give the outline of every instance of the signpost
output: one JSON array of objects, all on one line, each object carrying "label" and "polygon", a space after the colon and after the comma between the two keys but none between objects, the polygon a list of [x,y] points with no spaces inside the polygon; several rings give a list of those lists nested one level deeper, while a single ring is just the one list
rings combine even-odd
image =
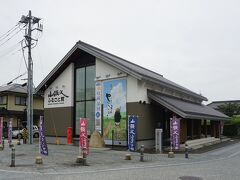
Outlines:
[{"label": "signpost", "polygon": [[85,118],[80,118],[80,134],[79,138],[80,150],[81,154],[83,154],[83,151],[86,147],[86,155],[89,155],[89,151],[88,136],[88,120]]},{"label": "signpost", "polygon": [[137,127],[138,117],[136,116],[131,115],[130,117],[129,115],[128,122],[128,147],[129,151],[132,151],[133,152],[137,150],[136,142],[137,134]]}]

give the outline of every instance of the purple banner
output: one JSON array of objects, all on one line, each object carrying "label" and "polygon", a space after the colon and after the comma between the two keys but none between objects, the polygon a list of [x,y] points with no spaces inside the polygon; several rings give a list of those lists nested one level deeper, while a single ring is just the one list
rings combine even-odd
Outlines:
[{"label": "purple banner", "polygon": [[46,141],[45,132],[44,121],[44,117],[42,116],[40,116],[40,124],[39,135],[40,133],[39,138],[40,154],[47,156],[48,154],[48,149]]},{"label": "purple banner", "polygon": [[180,146],[180,122],[181,118],[177,118],[176,116],[172,116],[174,117],[170,118],[170,134],[171,144],[171,148],[173,148],[175,150],[179,150]]},{"label": "purple banner", "polygon": [[12,119],[10,119],[8,127],[8,142],[10,146],[12,143]]},{"label": "purple banner", "polygon": [[128,147],[129,151],[132,151],[133,152],[137,150],[136,148],[137,148],[136,144],[137,134],[137,127],[138,117],[136,116],[129,116],[128,123]]},{"label": "purple banner", "polygon": [[2,140],[3,136],[3,117],[0,117],[0,144],[3,144]]}]

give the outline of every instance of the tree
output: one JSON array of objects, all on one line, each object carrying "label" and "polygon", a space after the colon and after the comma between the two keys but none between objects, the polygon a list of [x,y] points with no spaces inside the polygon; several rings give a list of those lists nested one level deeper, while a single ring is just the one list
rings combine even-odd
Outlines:
[{"label": "tree", "polygon": [[225,103],[225,104],[218,106],[218,110],[225,114],[226,115],[230,117],[232,117],[234,115],[239,115],[240,113],[240,105],[239,105],[236,103]]}]

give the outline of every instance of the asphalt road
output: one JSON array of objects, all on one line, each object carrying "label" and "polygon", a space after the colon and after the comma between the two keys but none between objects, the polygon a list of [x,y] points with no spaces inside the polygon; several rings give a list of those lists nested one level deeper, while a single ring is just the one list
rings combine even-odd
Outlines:
[{"label": "asphalt road", "polygon": [[50,172],[38,170],[33,172],[29,171],[25,171],[0,169],[0,179],[19,179],[17,180],[26,179],[47,179],[51,179],[58,180],[62,179],[66,180],[79,179],[99,180],[122,179],[135,179],[139,180],[144,179],[176,180],[180,179],[185,180],[240,180],[240,143],[238,143],[231,145],[199,155],[189,155],[192,156],[197,156],[197,158],[191,158],[187,160],[182,156],[173,159],[169,159],[162,156],[162,159],[141,163],[136,161],[136,162],[127,164],[121,163],[113,164],[103,164],[100,166],[94,166],[78,167],[81,169],[75,169],[69,168],[56,171],[57,172],[52,171]]}]

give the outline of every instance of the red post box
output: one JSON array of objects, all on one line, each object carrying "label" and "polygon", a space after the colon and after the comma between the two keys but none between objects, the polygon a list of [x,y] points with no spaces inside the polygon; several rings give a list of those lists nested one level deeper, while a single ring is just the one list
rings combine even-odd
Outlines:
[{"label": "red post box", "polygon": [[72,137],[73,134],[72,127],[68,127],[67,130],[67,144],[73,144],[73,135]]}]

